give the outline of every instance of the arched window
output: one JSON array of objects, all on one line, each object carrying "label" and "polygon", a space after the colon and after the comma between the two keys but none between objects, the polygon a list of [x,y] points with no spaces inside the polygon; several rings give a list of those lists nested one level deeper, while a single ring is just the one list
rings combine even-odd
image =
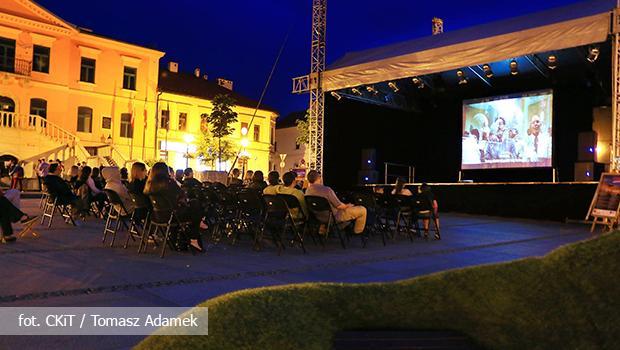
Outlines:
[{"label": "arched window", "polygon": [[43,99],[38,98],[34,98],[30,100],[30,115],[36,115],[46,119],[47,116],[47,101]]},{"label": "arched window", "polygon": [[77,131],[81,132],[92,133],[92,118],[93,112],[92,108],[80,106],[78,108]]}]

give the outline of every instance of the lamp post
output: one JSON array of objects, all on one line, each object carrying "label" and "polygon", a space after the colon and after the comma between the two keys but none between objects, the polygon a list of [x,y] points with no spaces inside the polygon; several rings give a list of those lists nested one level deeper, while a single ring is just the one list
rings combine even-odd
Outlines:
[{"label": "lamp post", "polygon": [[245,175],[246,169],[246,165],[248,157],[247,147],[249,146],[249,140],[247,139],[248,129],[247,127],[243,126],[241,130],[242,139],[241,139],[240,143],[242,147],[242,151],[240,153],[240,157],[242,161],[242,179]]},{"label": "lamp post", "polygon": [[189,134],[184,135],[184,139],[186,143],[186,155],[185,153],[186,161],[186,168],[189,168],[189,156],[190,158],[189,149],[190,145],[193,141],[194,139],[193,135]]}]

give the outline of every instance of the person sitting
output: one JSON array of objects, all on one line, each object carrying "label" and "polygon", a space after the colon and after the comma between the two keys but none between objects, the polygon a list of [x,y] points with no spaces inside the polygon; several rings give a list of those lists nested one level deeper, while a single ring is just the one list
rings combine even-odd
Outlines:
[{"label": "person sitting", "polygon": [[267,187],[267,183],[264,180],[264,176],[262,171],[258,170],[256,171],[255,171],[252,178],[252,182],[247,186],[247,188],[256,190],[260,192],[261,192]]},{"label": "person sitting", "polygon": [[116,211],[122,215],[128,215],[132,213],[135,208],[135,206],[131,198],[127,189],[123,184],[121,179],[121,175],[118,167],[105,167],[102,171],[102,175],[106,183],[105,187],[104,189],[113,191],[119,196],[121,200],[123,205],[127,211],[126,213],[120,206],[115,206]]},{"label": "person sitting", "polygon": [[309,184],[305,194],[308,196],[316,196],[326,198],[331,208],[335,218],[338,223],[343,223],[351,221],[355,221],[353,231],[356,234],[362,234],[364,231],[366,222],[367,212],[366,208],[362,206],[356,206],[352,204],[345,204],[340,201],[333,190],[329,187],[322,184],[322,178],[320,173],[315,170],[308,171],[307,177]]},{"label": "person sitting", "polygon": [[245,176],[243,180],[243,186],[247,186],[251,183],[253,175],[254,172],[251,170],[247,170]]},{"label": "person sitting", "polygon": [[279,180],[279,173],[276,171],[270,171],[268,175],[268,186],[263,189],[263,194],[268,195],[276,195],[277,193],[278,187],[280,187]]},{"label": "person sitting", "polygon": [[240,174],[240,170],[238,168],[234,168],[231,173],[231,174],[228,179],[228,186],[241,186],[243,185],[243,181],[240,179],[239,178]]},{"label": "person sitting", "polygon": [[90,166],[84,166],[79,172],[78,180],[75,183],[75,189],[78,199],[76,204],[76,210],[80,215],[82,217],[86,216],[90,211],[91,203],[95,200],[95,196],[100,194],[106,196],[94,185],[94,180],[91,175],[92,169]]},{"label": "person sitting", "polygon": [[199,252],[203,250],[200,240],[200,224],[203,217],[200,205],[197,201],[188,201],[186,195],[178,185],[174,179],[170,177],[167,165],[162,162],[157,162],[152,167],[145,186],[144,194],[156,201],[162,210],[173,210],[178,220],[182,222],[186,221],[191,222],[188,238],[190,239],[190,245]]},{"label": "person sitting", "polygon": [[183,184],[184,178],[184,171],[181,169],[177,169],[175,172],[175,173],[174,177],[178,184],[179,183],[181,185]]},{"label": "person sitting", "polygon": [[409,189],[405,188],[404,189],[405,182],[399,177],[396,182],[395,184],[395,188],[390,192],[394,195],[413,196],[413,194]]},{"label": "person sitting", "polygon": [[192,168],[187,168],[184,170],[184,174],[183,183],[182,181],[183,188],[198,188],[202,186],[201,182],[194,178],[194,173]]},{"label": "person sitting", "polygon": [[[296,197],[299,202],[302,211],[305,217],[307,218],[309,214],[305,201],[304,193],[300,190],[296,188],[296,181],[297,174],[292,171],[285,173],[282,177],[283,185],[278,186],[277,190],[277,194],[283,194],[292,195]],[[302,217],[299,214],[291,213],[297,218]]]},{"label": "person sitting", "polygon": [[124,167],[120,169],[120,177],[121,181],[124,186],[127,186],[129,182],[128,179],[128,169],[125,167]]},{"label": "person sitting", "polygon": [[[30,216],[24,213],[6,197],[4,192],[0,188],[0,225],[3,242],[11,242],[16,240],[16,238],[12,236],[13,232],[12,223],[15,223],[19,221],[23,224],[27,224],[37,219],[37,216]],[[18,196],[19,192],[17,192]]]},{"label": "person sitting", "polygon": [[75,165],[73,165],[70,169],[69,175],[69,179],[68,181],[72,188],[74,188],[76,183],[78,179],[79,173],[79,167]]},{"label": "person sitting", "polygon": [[51,163],[49,167],[48,175],[44,179],[44,183],[46,187],[48,192],[52,198],[57,199],[57,203],[61,205],[72,205],[73,210],[75,210],[75,206],[77,202],[77,198],[69,186],[69,184],[61,178],[61,169],[57,163]]},{"label": "person sitting", "polygon": [[88,185],[91,187],[91,184],[100,192],[105,186],[105,182],[101,176],[101,171],[103,167],[96,167],[92,168],[91,173],[92,182]]},{"label": "person sitting", "polygon": [[144,189],[146,184],[147,172],[145,163],[136,162],[132,164],[130,175],[130,181],[127,186],[127,190],[135,200],[135,206],[137,206],[135,217],[138,219],[145,219],[147,212],[151,209],[151,204],[148,198],[144,193]]},{"label": "person sitting", "polygon": [[441,238],[439,232],[439,223],[438,204],[433,194],[429,185],[424,182],[420,187],[418,191],[418,196],[420,204],[419,213],[422,214],[423,219],[424,237],[428,238],[429,231],[429,227],[430,219],[432,218],[436,226],[436,231],[434,236],[437,241]]}]

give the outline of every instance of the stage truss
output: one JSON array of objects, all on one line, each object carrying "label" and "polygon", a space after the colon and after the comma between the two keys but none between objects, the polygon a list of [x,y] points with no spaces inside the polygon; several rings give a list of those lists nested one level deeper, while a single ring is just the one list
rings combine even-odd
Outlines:
[{"label": "stage truss", "polygon": [[613,13],[612,36],[612,73],[612,135],[611,166],[611,171],[616,172],[620,172],[620,9],[616,8]]},{"label": "stage truss", "polygon": [[311,55],[311,67],[309,75],[304,76],[293,79],[293,93],[304,93],[308,92],[310,95],[308,120],[309,125],[308,168],[323,172],[323,167],[324,114],[325,100],[324,92],[322,86],[322,75],[325,68],[326,46],[325,36],[326,34],[326,8],[327,0],[313,0],[312,7],[312,32]]}]

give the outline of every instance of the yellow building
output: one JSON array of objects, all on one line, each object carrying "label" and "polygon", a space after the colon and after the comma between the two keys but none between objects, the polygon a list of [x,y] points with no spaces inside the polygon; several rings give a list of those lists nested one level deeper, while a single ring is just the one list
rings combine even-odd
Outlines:
[{"label": "yellow building", "polygon": [[[168,158],[175,167],[186,164],[178,161],[180,142],[187,147],[184,134],[194,132],[197,140],[201,113],[209,113],[213,88],[203,92],[196,90],[201,86],[191,87],[176,86],[176,90],[172,91],[164,86],[161,93],[158,89],[160,59],[164,56],[164,52],[103,37],[68,23],[34,2],[27,0],[1,0],[0,5],[0,160],[15,158],[25,163],[26,176],[30,175],[37,158],[60,158],[66,162],[67,167],[77,161],[86,161],[91,165],[126,165],[135,160],[160,159],[160,146],[168,149]],[[251,167],[267,170],[276,114],[272,111],[259,111],[256,120],[260,135],[249,147]],[[250,101],[231,92],[240,103],[237,110],[243,123],[253,112]],[[168,132],[159,128],[162,113],[169,105],[170,128]],[[186,113],[185,130],[179,130],[180,113]],[[219,92],[222,88],[215,83],[204,82],[205,86],[216,85]],[[238,142],[240,137],[232,137],[233,141]]]},{"label": "yellow building", "polygon": [[[270,161],[275,139],[275,123],[278,115],[272,108],[263,107],[254,114],[257,102],[232,91],[232,82],[221,79],[216,82],[208,80],[206,76],[201,76],[199,69],[195,69],[193,74],[179,72],[177,63],[171,62],[166,70],[160,71],[158,104],[159,113],[157,143],[160,150],[159,158],[167,159],[169,164],[176,169],[184,168],[186,164],[195,169],[204,170],[218,170],[217,163],[213,169],[211,164],[205,164],[199,159],[195,157],[196,149],[201,133],[201,127],[202,115],[212,113],[212,99],[219,94],[227,94],[235,100],[234,111],[238,113],[237,123],[233,125],[234,133],[226,139],[231,141],[235,148],[235,153],[241,153],[246,163],[239,162],[234,165],[239,168],[267,171],[274,168]],[[224,170],[229,170],[234,160],[222,163],[219,169]],[[189,148],[190,159],[185,158]]]}]

